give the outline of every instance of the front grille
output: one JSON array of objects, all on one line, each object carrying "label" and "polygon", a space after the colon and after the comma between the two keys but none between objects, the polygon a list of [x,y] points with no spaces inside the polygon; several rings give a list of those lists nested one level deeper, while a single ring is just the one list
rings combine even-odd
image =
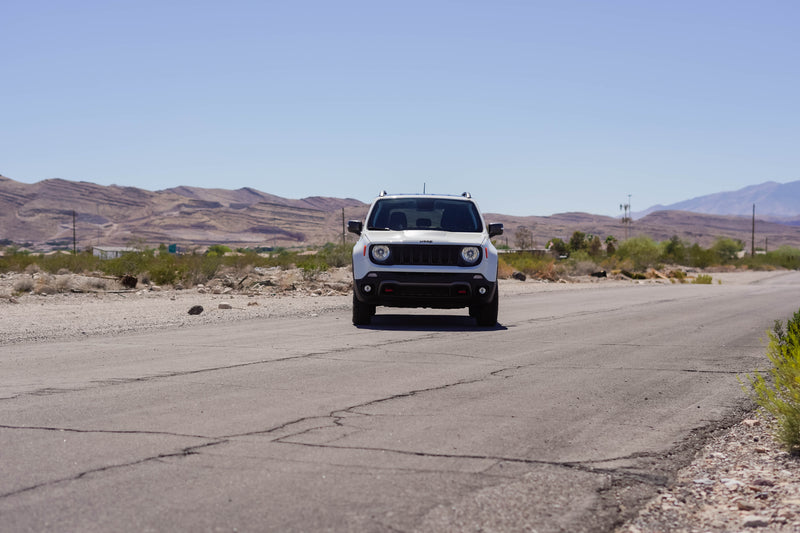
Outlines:
[{"label": "front grille", "polygon": [[381,286],[381,295],[386,297],[407,298],[458,298],[465,299],[471,297],[471,287],[467,284],[444,285],[430,284],[404,284],[386,283]]},{"label": "front grille", "polygon": [[462,264],[460,257],[460,252],[463,246],[455,245],[391,245],[392,264],[397,265],[449,266],[458,266]]}]

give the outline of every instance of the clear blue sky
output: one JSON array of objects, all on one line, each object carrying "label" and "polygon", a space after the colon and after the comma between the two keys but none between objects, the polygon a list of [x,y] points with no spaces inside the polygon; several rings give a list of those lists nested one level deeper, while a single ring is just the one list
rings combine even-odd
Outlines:
[{"label": "clear blue sky", "polygon": [[519,215],[543,215],[574,210],[615,216],[630,194],[634,210],[769,181],[800,180],[800,3],[794,0],[532,1],[362,1],[4,0],[0,5],[0,174],[25,183],[54,178],[161,189],[181,185],[229,188],[250,187],[289,198],[323,195],[371,200],[379,190],[406,192],[472,192],[485,211]]}]

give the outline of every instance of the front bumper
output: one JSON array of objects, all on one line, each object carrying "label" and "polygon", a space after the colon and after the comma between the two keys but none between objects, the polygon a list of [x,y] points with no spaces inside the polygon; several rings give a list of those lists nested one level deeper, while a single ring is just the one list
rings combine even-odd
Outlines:
[{"label": "front bumper", "polygon": [[393,307],[421,307],[445,309],[450,308],[462,308],[491,302],[497,289],[497,284],[488,280],[481,274],[469,273],[427,273],[405,272],[368,272],[363,278],[354,280],[354,294],[361,302],[371,305]]}]

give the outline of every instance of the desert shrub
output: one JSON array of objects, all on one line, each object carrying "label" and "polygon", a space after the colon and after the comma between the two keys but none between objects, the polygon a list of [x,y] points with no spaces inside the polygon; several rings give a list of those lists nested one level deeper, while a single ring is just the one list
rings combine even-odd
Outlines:
[{"label": "desert shrub", "polygon": [[514,253],[504,254],[500,257],[500,261],[508,266],[512,269],[524,273],[529,276],[541,279],[550,279],[553,273],[553,267],[555,260],[550,256],[540,256],[525,252]]},{"label": "desert shrub", "polygon": [[299,256],[296,266],[302,270],[303,279],[307,281],[312,281],[316,279],[320,273],[328,270],[328,266],[324,259],[317,254],[312,255]]},{"label": "desert shrub", "polygon": [[498,278],[503,279],[509,279],[513,274],[515,270],[512,266],[505,262],[503,256],[500,256],[498,262]]},{"label": "desert shrub", "polygon": [[292,252],[285,249],[280,249],[270,255],[269,260],[270,266],[276,266],[285,269],[292,268],[296,263],[298,255],[297,252]]},{"label": "desert shrub", "polygon": [[253,250],[240,250],[238,254],[227,256],[224,257],[223,263],[227,266],[236,269],[237,271],[246,273],[248,271],[253,267],[262,266],[269,266],[269,259],[261,256]]},{"label": "desert shrub", "polygon": [[224,264],[223,258],[219,256],[208,256],[204,258],[198,256],[199,270],[200,276],[206,281],[214,278],[218,271]]},{"label": "desert shrub", "polygon": [[617,250],[615,255],[621,259],[630,259],[633,263],[634,270],[640,271],[653,266],[658,262],[660,255],[659,247],[654,240],[649,237],[643,236],[637,236],[624,241]]},{"label": "desert shrub", "polygon": [[233,250],[225,245],[217,244],[214,245],[210,246],[207,252],[207,256],[223,256],[227,253],[229,253]]},{"label": "desert shrub", "polygon": [[706,268],[714,264],[714,254],[712,251],[703,249],[695,242],[687,251],[687,261],[689,266],[700,268]]},{"label": "desert shrub", "polygon": [[70,290],[73,288],[73,282],[72,275],[68,274],[62,274],[56,276],[55,281],[55,287],[58,292],[62,292]]},{"label": "desert shrub", "polygon": [[756,402],[775,417],[778,423],[777,438],[791,453],[800,454],[800,310],[787,322],[785,330],[780,321],[776,321],[772,332],[769,332],[769,341],[767,355],[773,366],[768,372],[766,377],[757,371],[751,376],[746,376],[753,397]]},{"label": "desert shrub", "polygon": [[694,284],[712,284],[713,279],[711,275],[704,274],[700,274],[696,276],[696,278],[691,282]]},{"label": "desert shrub", "polygon": [[175,284],[182,276],[176,263],[174,260],[166,260],[155,262],[150,268],[148,272],[150,280],[157,285],[168,285]]},{"label": "desert shrub", "polygon": [[61,271],[68,271],[74,273],[80,273],[88,271],[97,270],[102,261],[100,258],[96,257],[90,252],[82,252],[75,254],[63,252],[46,256],[42,256],[39,262],[42,269],[47,272],[52,273],[57,273]]},{"label": "desert shrub", "polygon": [[800,250],[789,246],[782,246],[774,251],[761,256],[755,256],[758,257],[765,257],[768,263],[788,269],[800,269]]},{"label": "desert shrub", "polygon": [[14,292],[19,294],[32,291],[34,288],[34,280],[30,277],[26,276],[16,280],[13,284],[13,288]]},{"label": "desert shrub", "polygon": [[353,247],[351,244],[337,245],[327,242],[317,254],[322,262],[323,262],[329,267],[342,267],[350,265],[352,260],[352,253]]},{"label": "desert shrub", "polygon": [[725,237],[719,237],[709,250],[714,254],[719,262],[723,264],[729,263],[735,259],[736,259],[737,253],[743,249],[743,245],[742,241],[732,239]]},{"label": "desert shrub", "polygon": [[668,273],[668,277],[672,280],[676,280],[681,283],[685,283],[687,277],[686,273],[682,270],[676,269],[678,270],[673,270]]},{"label": "desert shrub", "polygon": [[670,239],[659,243],[661,258],[662,261],[666,263],[682,265],[686,263],[687,255],[687,248],[677,235],[670,237]]},{"label": "desert shrub", "polygon": [[147,251],[123,253],[120,257],[103,261],[101,266],[102,270],[108,274],[119,277],[127,274],[136,275],[149,270],[155,257],[153,250],[145,250]]},{"label": "desert shrub", "polygon": [[588,275],[600,269],[588,250],[580,250],[570,254],[570,256],[561,264],[565,272],[568,274],[577,276]]}]

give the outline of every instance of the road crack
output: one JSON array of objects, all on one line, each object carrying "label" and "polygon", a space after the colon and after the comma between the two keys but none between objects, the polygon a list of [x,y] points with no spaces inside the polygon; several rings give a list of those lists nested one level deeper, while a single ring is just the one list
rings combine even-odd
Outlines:
[{"label": "road crack", "polygon": [[67,477],[51,480],[21,488],[5,493],[0,493],[0,500],[9,498],[44,488],[81,480],[92,475],[105,472],[138,466],[146,463],[159,461],[172,458],[179,458],[197,454],[202,449],[227,443],[227,439],[222,439],[211,442],[196,445],[183,448],[179,451],[168,453],[164,453],[128,462],[113,464],[86,470]]}]

